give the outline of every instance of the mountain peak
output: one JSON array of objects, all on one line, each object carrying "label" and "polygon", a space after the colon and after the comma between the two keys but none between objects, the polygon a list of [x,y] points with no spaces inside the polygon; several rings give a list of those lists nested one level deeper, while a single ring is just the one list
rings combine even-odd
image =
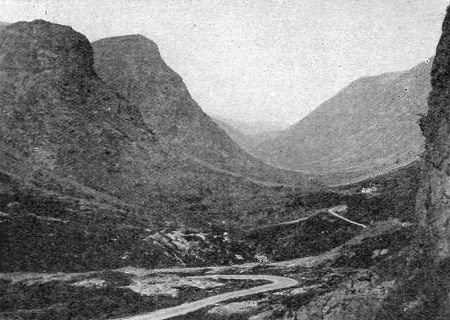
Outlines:
[{"label": "mountain peak", "polygon": [[35,20],[31,22],[19,22],[8,25],[0,31],[0,48],[3,56],[0,62],[0,68],[10,72],[24,72],[39,73],[52,70],[61,70],[65,73],[80,72],[84,74],[90,75],[94,74],[93,63],[93,54],[91,45],[86,37],[69,27],[51,23],[44,20]]},{"label": "mountain peak", "polygon": [[112,57],[114,52],[109,52],[112,50],[126,55],[127,59],[131,59],[135,62],[150,64],[165,64],[161,57],[159,49],[156,43],[144,36],[139,34],[133,34],[129,35],[119,36],[102,39],[95,41],[95,48],[99,48],[98,52],[102,52],[102,56],[97,58]]},{"label": "mountain peak", "polygon": [[132,43],[133,42],[143,44],[141,43],[146,43],[151,44],[155,47],[157,48],[157,44],[148,38],[140,34],[130,34],[128,35],[116,36],[102,39],[98,40],[98,43],[111,41],[126,42]]}]

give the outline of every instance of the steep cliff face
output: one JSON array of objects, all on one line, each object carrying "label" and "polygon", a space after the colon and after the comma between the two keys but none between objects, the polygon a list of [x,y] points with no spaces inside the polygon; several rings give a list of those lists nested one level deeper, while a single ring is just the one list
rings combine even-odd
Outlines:
[{"label": "steep cliff face", "polygon": [[403,279],[399,280],[397,289],[392,292],[381,312],[377,315],[377,319],[437,319],[442,320],[450,318],[450,9],[449,7],[442,28],[442,35],[437,47],[436,53],[431,72],[431,81],[432,89],[428,97],[428,112],[420,121],[420,126],[425,139],[425,151],[422,157],[420,184],[416,199],[416,212],[419,222],[419,227],[415,237],[415,242],[406,258],[407,265]]},{"label": "steep cliff face", "polygon": [[437,262],[450,257],[450,17],[448,13],[442,28],[442,36],[438,44],[431,74],[432,90],[429,95],[428,101],[429,109],[427,114],[421,121],[421,127],[426,140],[426,151],[423,158],[423,177],[422,186],[417,198],[417,210],[420,217],[421,227],[427,231],[431,238],[433,251],[432,256]]},{"label": "steep cliff face", "polygon": [[[160,164],[167,161],[167,157],[144,122],[139,110],[106,86],[95,74],[92,48],[86,37],[68,27],[49,23],[41,20],[30,22],[21,22],[9,25],[0,32],[0,128],[0,168],[29,180],[46,184],[51,177],[67,179],[120,198],[136,201],[158,181],[159,172],[157,168]],[[149,186],[144,191],[141,185]]]}]

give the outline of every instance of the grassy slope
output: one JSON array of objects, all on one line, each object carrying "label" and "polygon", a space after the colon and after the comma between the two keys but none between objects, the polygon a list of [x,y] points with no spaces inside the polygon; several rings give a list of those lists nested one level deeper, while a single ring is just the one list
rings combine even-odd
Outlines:
[{"label": "grassy slope", "polygon": [[318,107],[306,117],[274,139],[266,141],[259,146],[263,151],[257,155],[272,164],[285,168],[303,170],[320,173],[331,183],[344,182],[374,172],[382,172],[394,166],[408,163],[416,158],[422,149],[423,140],[417,122],[420,113],[426,112],[426,101],[430,86],[430,63],[423,63],[408,71],[363,78],[355,81]]}]

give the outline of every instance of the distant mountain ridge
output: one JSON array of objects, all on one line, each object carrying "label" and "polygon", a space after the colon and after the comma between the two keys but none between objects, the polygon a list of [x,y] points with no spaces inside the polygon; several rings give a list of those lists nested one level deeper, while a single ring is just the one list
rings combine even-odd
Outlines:
[{"label": "distant mountain ridge", "polygon": [[255,154],[259,144],[268,139],[274,138],[287,126],[283,124],[275,122],[249,122],[249,123],[226,118],[218,116],[213,116],[213,120],[238,144],[246,151],[251,154]]},{"label": "distant mountain ridge", "polygon": [[164,62],[155,43],[139,34],[102,39],[92,43],[94,50],[96,71],[107,84],[126,98],[140,109],[145,121],[155,132],[163,143],[180,155],[202,164],[207,163],[209,168],[216,168],[221,172],[225,171],[245,177],[271,183],[306,185],[308,178],[304,175],[274,168],[253,157],[240,148],[200,107],[191,97],[181,77]]},{"label": "distant mountain ridge", "polygon": [[234,119],[223,116],[213,115],[212,118],[219,121],[225,122],[232,126],[243,133],[250,136],[262,135],[266,133],[274,132],[278,132],[284,130],[290,126],[286,123],[278,121],[262,121],[242,120]]},{"label": "distant mountain ridge", "polygon": [[338,183],[380,172],[409,163],[418,157],[423,149],[423,139],[417,123],[421,114],[427,111],[427,97],[430,90],[430,82],[431,58],[406,72],[395,72],[358,79],[319,106],[307,116],[276,137],[263,142],[258,147],[258,157],[275,166],[293,170],[302,170],[322,175],[329,183]]}]

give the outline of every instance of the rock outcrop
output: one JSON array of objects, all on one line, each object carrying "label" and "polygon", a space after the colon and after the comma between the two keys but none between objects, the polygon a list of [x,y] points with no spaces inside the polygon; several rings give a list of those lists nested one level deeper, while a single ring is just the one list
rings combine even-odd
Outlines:
[{"label": "rock outcrop", "polygon": [[428,113],[419,121],[425,140],[425,151],[422,157],[422,168],[420,184],[416,199],[416,213],[418,217],[419,225],[414,245],[407,256],[407,266],[404,277],[398,282],[398,286],[386,301],[385,305],[377,316],[378,320],[397,319],[437,319],[442,320],[450,318],[450,184],[450,35],[450,9],[449,7],[442,28],[442,35],[438,45],[431,72],[431,82],[432,88],[428,98]]},{"label": "rock outcrop", "polygon": [[339,284],[337,289],[329,293],[317,297],[311,301],[308,305],[301,308],[296,312],[296,320],[342,320],[346,319],[371,320],[375,319],[375,312],[380,306],[383,300],[392,288],[394,281],[380,281],[376,275],[372,275],[366,271],[354,276],[351,280]]},{"label": "rock outcrop", "polygon": [[443,33],[438,45],[431,75],[432,90],[429,95],[428,102],[429,109],[427,114],[421,121],[421,127],[426,140],[422,169],[423,173],[422,186],[418,196],[417,209],[420,219],[421,227],[425,229],[431,237],[433,251],[430,255],[438,262],[450,258],[450,92],[450,16],[447,15],[442,28]]}]

